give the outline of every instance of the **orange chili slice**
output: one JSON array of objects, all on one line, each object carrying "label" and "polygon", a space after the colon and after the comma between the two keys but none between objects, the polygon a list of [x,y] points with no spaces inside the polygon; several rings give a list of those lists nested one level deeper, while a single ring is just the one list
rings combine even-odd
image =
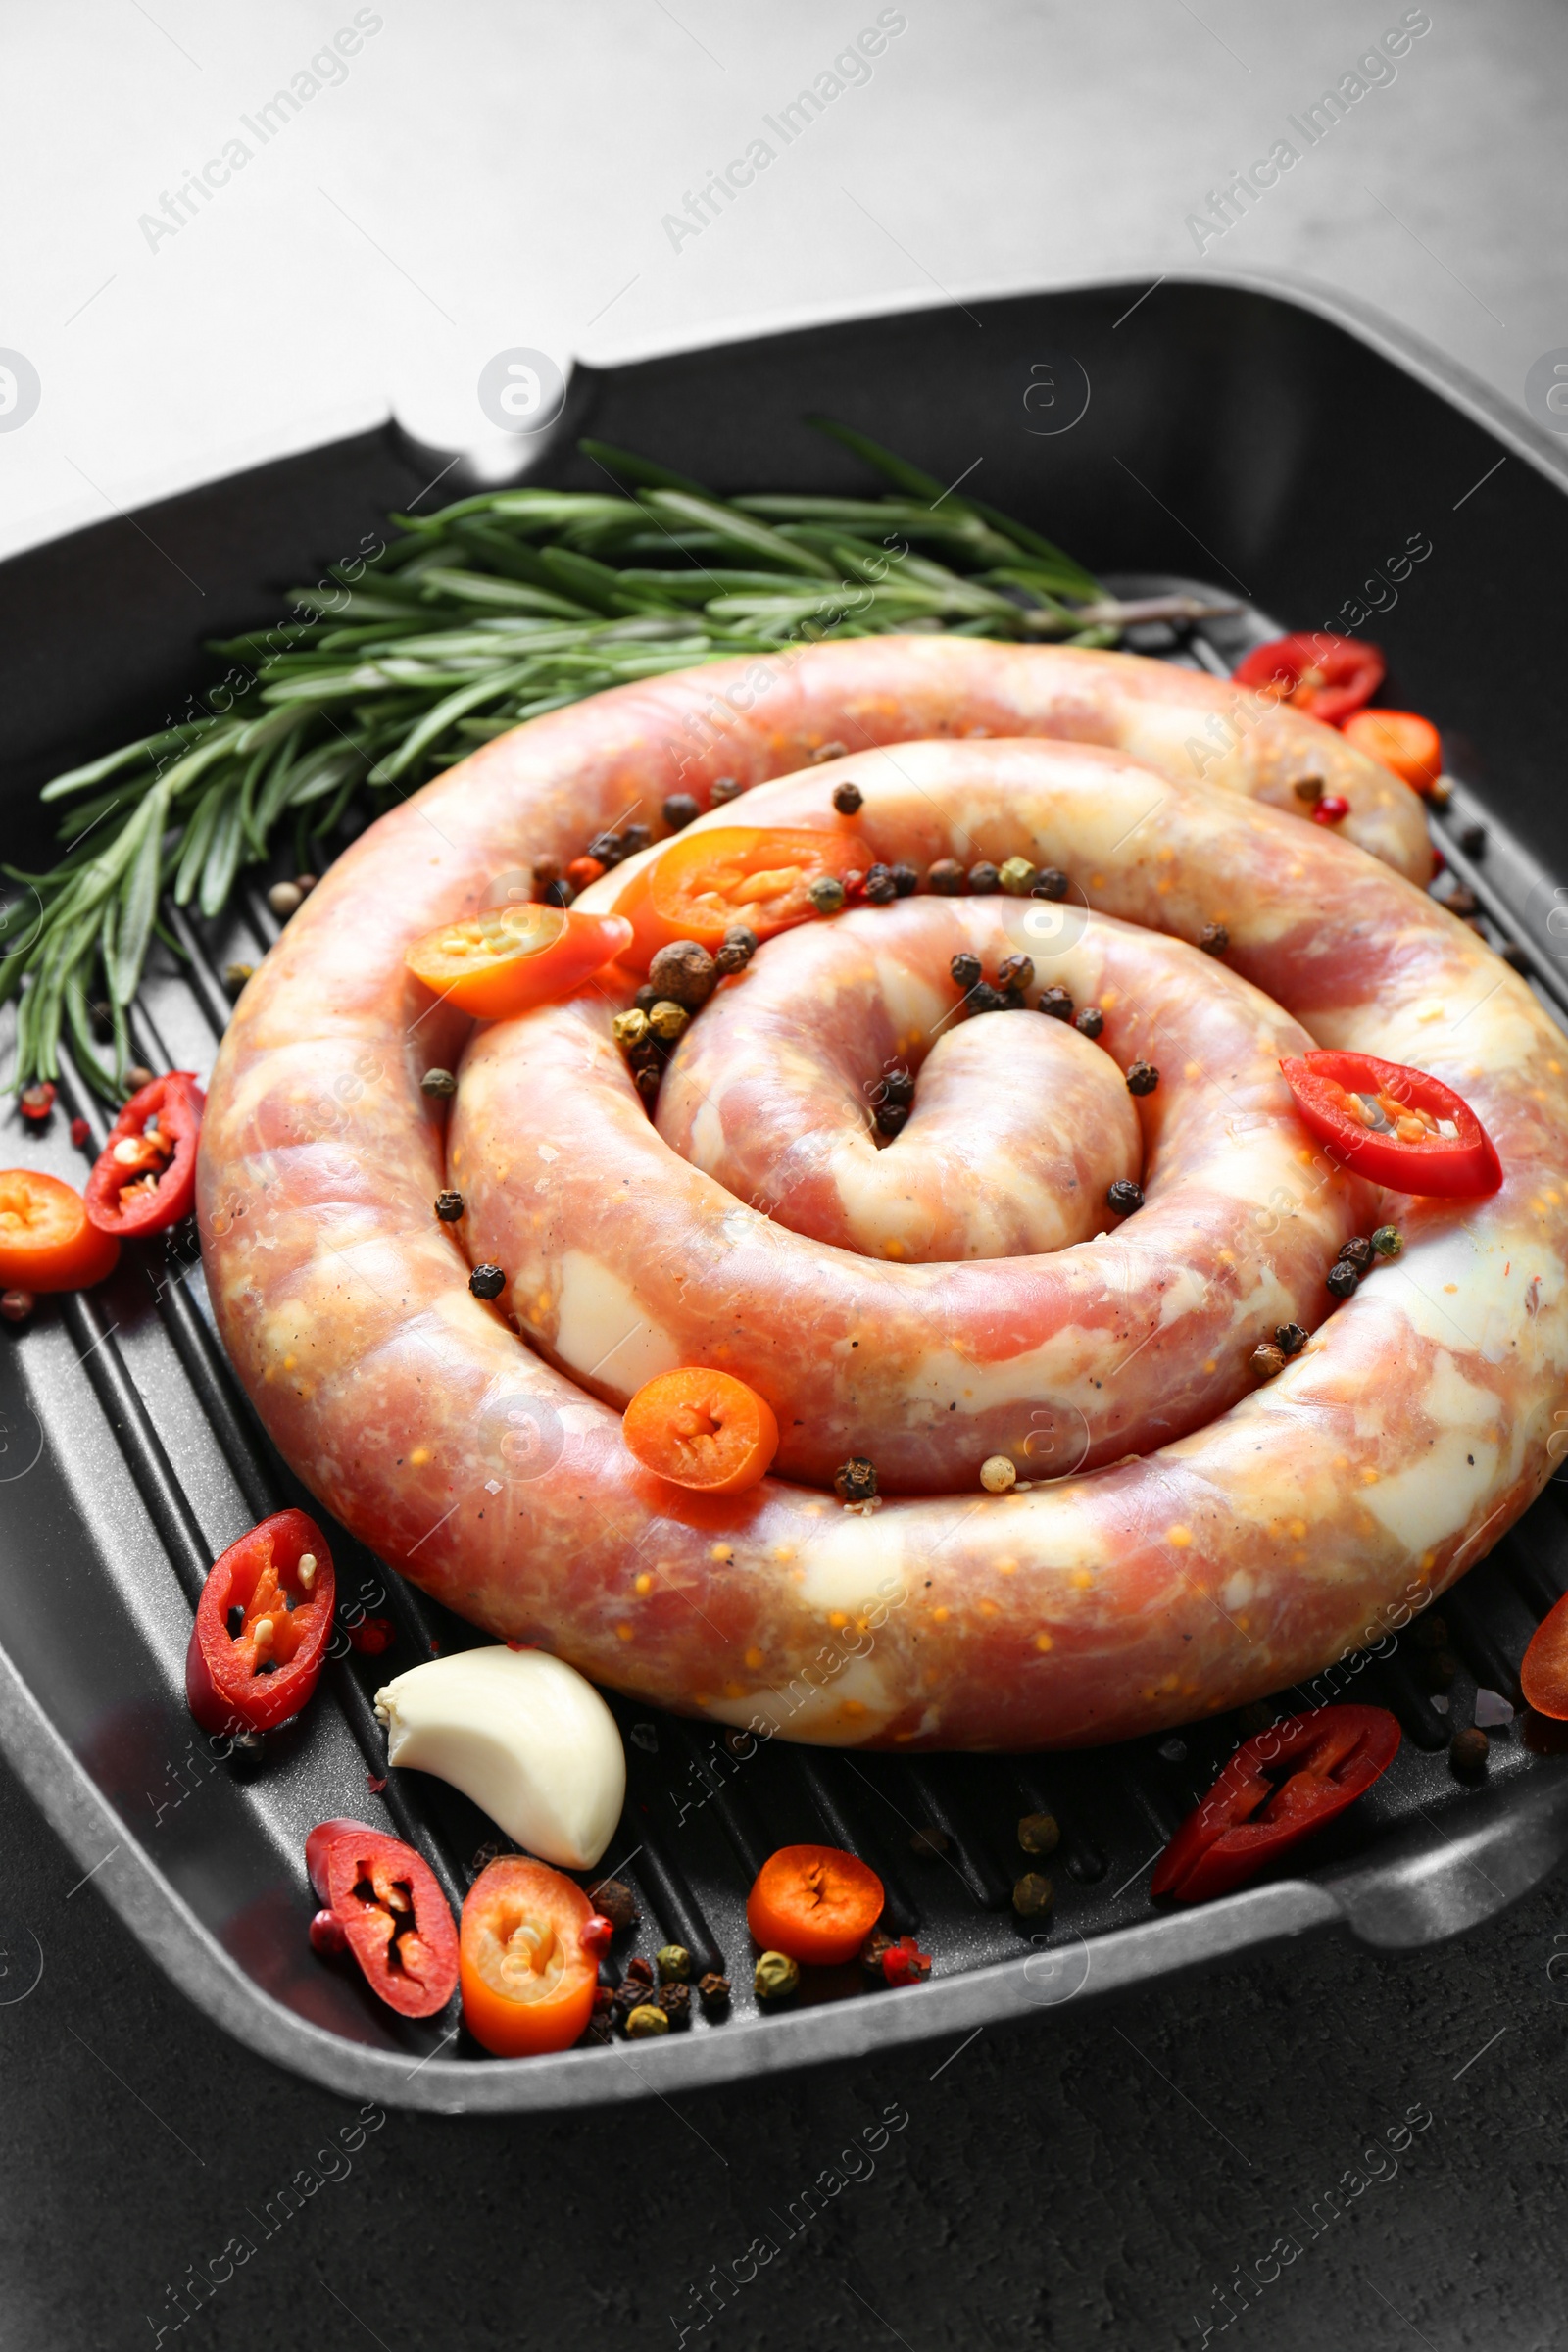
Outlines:
[{"label": "orange chili slice", "polygon": [[616,903],[616,912],[630,920],[635,940],[624,960],[644,970],[661,945],[685,938],[715,949],[730,929],[744,925],[762,940],[814,916],[809,885],[827,875],[841,879],[865,858],[854,836],[810,829],[721,827],[680,835],[629,880]]},{"label": "orange chili slice", "polygon": [[506,906],[438,927],[416,941],[406,952],[406,965],[438,997],[476,1018],[501,1019],[565,994],[620,956],[632,940],[631,925],[616,914],[585,914],[553,906],[525,903]]},{"label": "orange chili slice", "polygon": [[637,1392],[626,1408],[622,1430],[628,1448],[644,1467],[681,1486],[710,1494],[734,1494],[759,1484],[770,1466],[780,1439],[776,1416],[767,1402],[745,1383],[722,1371],[684,1367],[657,1377]]},{"label": "orange chili slice", "polygon": [[1429,794],[1443,769],[1442,742],[1436,726],[1416,713],[1371,708],[1354,712],[1341,729],[1348,743],[1396,774],[1420,793]]}]

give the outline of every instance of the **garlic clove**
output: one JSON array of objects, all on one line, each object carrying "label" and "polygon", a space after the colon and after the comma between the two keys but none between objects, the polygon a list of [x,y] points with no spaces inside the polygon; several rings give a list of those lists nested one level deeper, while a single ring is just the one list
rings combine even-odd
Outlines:
[{"label": "garlic clove", "polygon": [[556,1866],[590,1868],[599,1861],[613,1836],[625,1796],[625,1758],[615,1720],[598,1691],[577,1670],[543,1651],[495,1646],[441,1656],[396,1677],[375,1693],[376,1712],[388,1725],[388,1764],[429,1771],[467,1794],[518,1845]]}]

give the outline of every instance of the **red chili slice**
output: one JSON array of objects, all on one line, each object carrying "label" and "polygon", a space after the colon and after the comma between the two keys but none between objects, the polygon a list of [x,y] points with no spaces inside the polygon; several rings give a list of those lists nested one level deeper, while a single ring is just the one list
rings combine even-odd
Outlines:
[{"label": "red chili slice", "polygon": [[[1502,1168],[1495,1150],[1478,1118],[1460,1096],[1433,1075],[1369,1055],[1344,1052],[1318,1051],[1280,1063],[1303,1123],[1359,1176],[1389,1189],[1429,1197],[1477,1198],[1497,1192],[1502,1182]],[[1447,1122],[1454,1132],[1445,1135],[1438,1122]]]},{"label": "red chili slice", "polygon": [[1200,1806],[1188,1816],[1158,1861],[1152,1884],[1152,1894],[1185,1903],[1202,1901],[1231,1890],[1345,1810],[1382,1776],[1397,1750],[1401,1737],[1396,1718],[1383,1708],[1337,1704],[1288,1718],[1243,1743]]},{"label": "red chili slice", "polygon": [[1235,682],[1257,689],[1275,683],[1281,688],[1281,699],[1322,722],[1338,726],[1367,703],[1387,674],[1383,651],[1369,642],[1318,631],[1292,634],[1252,650],[1233,673]]},{"label": "red chili slice", "polygon": [[[209,1573],[199,1600],[187,1654],[186,1692],[191,1712],[203,1729],[216,1734],[270,1730],[297,1714],[309,1700],[318,1682],[332,1631],[336,1585],[331,1554],[321,1531],[305,1512],[291,1508],[270,1515],[224,1551]],[[241,1621],[231,1634],[228,1619],[237,1610]]]},{"label": "red chili slice", "polygon": [[190,1212],[194,1199],[197,1147],[205,1098],[190,1072],[172,1071],[155,1079],[132,1095],[118,1118],[88,1179],[84,1194],[88,1217],[99,1230],[120,1239],[164,1230]]},{"label": "red chili slice", "polygon": [[1539,1625],[1528,1646],[1520,1671],[1522,1694],[1533,1712],[1557,1720],[1568,1720],[1568,1593],[1557,1601]]},{"label": "red chili slice", "polygon": [[413,1848],[394,1838],[348,1821],[322,1824],[311,1837],[319,1841],[325,1832],[336,1832],[318,1852],[311,1873],[316,1889],[344,1930],[350,1950],[373,1991],[393,2009],[408,2017],[430,2017],[445,2007],[457,1987],[460,1944],[450,1909],[429,1867]]}]

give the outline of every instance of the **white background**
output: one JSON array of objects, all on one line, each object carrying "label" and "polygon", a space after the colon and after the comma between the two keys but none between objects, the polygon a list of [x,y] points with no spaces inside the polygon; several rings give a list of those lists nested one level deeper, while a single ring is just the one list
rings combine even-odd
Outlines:
[{"label": "white background", "polygon": [[37,415],[0,439],[0,553],[182,486],[376,421],[393,403],[433,438],[458,447],[482,433],[474,379],[498,348],[524,345],[606,360],[859,307],[1176,268],[1296,270],[1378,303],[1519,402],[1530,362],[1568,339],[1568,13],[1544,0],[1431,0],[1432,31],[1249,216],[1199,256],[1184,221],[1226,172],[1259,155],[1404,12],[1397,0],[1136,0],[1030,6],[1013,0],[906,0],[907,30],[714,223],[674,251],[661,221],[877,17],[865,0],[800,0],[785,9],[726,0],[632,0],[550,8],[478,0],[380,0],[381,30],[180,232],[150,247],[138,222],[353,20],[353,0],[274,0],[266,8],[195,0],[87,0],[86,6],[9,11],[0,147],[6,218],[0,344],[24,351],[43,382]]}]

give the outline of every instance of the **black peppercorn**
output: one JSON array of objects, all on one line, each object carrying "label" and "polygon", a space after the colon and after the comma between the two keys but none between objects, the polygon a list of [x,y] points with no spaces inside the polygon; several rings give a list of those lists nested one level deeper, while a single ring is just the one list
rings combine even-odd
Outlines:
[{"label": "black peppercorn", "polygon": [[884,905],[892,902],[898,895],[898,887],[892,871],[886,864],[874,862],[867,872],[863,888],[864,898],[871,904]]},{"label": "black peppercorn", "polygon": [[1225,953],[1230,943],[1228,928],[1222,923],[1210,922],[1204,925],[1198,944],[1204,952],[1217,956]]},{"label": "black peppercorn", "polygon": [[979,957],[968,952],[960,952],[953,956],[950,965],[950,973],[955,983],[966,992],[974,987],[981,979],[982,967]]},{"label": "black peppercorn", "polygon": [[899,1134],[906,1124],[910,1114],[907,1106],[888,1102],[878,1106],[874,1113],[874,1123],[879,1133],[890,1138]]},{"label": "black peppercorn", "polygon": [[977,895],[989,895],[997,893],[1000,887],[999,869],[993,862],[983,860],[977,862],[970,867],[967,878],[970,890]]},{"label": "black peppercorn", "polygon": [[1529,949],[1519,942],[1511,939],[1502,939],[1497,944],[1497,955],[1513,968],[1527,973],[1532,969],[1533,959]]},{"label": "black peppercorn", "polygon": [[1107,1192],[1107,1203],[1114,1213],[1120,1216],[1128,1215],[1142,1208],[1145,1201],[1143,1187],[1133,1180],[1120,1179],[1112,1183]]},{"label": "black peppercorn", "polygon": [[664,1000],[663,991],[645,981],[637,990],[633,1002],[634,1007],[646,1014],[651,1011],[654,1004]]},{"label": "black peppercorn", "polygon": [[759,943],[757,934],[746,925],[736,925],[726,931],[715,960],[716,968],[720,974],[726,974],[743,968],[757,952]]},{"label": "black peppercorn", "polygon": [[832,796],[834,808],[842,815],[852,816],[858,813],[863,806],[863,796],[858,786],[851,780],[845,780],[836,786]]},{"label": "black peppercorn", "polygon": [[663,803],[662,812],[664,823],[673,831],[681,830],[695,820],[700,811],[700,805],[694,796],[684,793],[670,795]]},{"label": "black peppercorn", "polygon": [[1102,1035],[1104,1024],[1104,1015],[1098,1006],[1086,1006],[1077,1012],[1074,1018],[1074,1027],[1089,1040],[1096,1040]]},{"label": "black peppercorn", "polygon": [[421,1092],[428,1098],[439,1100],[451,1099],[457,1093],[457,1080],[452,1072],[443,1068],[429,1068],[423,1075],[420,1082]]},{"label": "black peppercorn", "polygon": [[846,1503],[857,1503],[871,1500],[877,1495],[877,1474],[871,1461],[865,1457],[850,1457],[835,1474],[834,1485],[840,1500]]},{"label": "black peppercorn", "polygon": [[671,1001],[691,1010],[701,1007],[711,994],[718,978],[714,957],[698,943],[690,940],[676,940],[657,950],[649,968],[649,984],[656,990],[659,1001]]},{"label": "black peppercorn", "polygon": [[633,1081],[642,1100],[651,1107],[658,1096],[662,1077],[662,1067],[657,1060],[650,1064],[636,1068]]},{"label": "black peppercorn", "polygon": [[710,806],[723,806],[741,796],[746,788],[740,779],[732,776],[722,776],[715,779],[710,787]]},{"label": "black peppercorn", "polygon": [[859,1951],[858,1957],[861,1968],[866,1976],[877,1983],[886,1984],[884,1964],[885,1954],[893,1947],[894,1939],[881,1927],[871,1930]]},{"label": "black peppercorn", "polygon": [[618,863],[625,854],[621,834],[614,831],[606,831],[595,836],[588,845],[586,856],[595,859],[608,869]]},{"label": "black peppercorn", "polygon": [[1487,844],[1487,831],[1484,823],[1472,822],[1463,826],[1456,835],[1457,844],[1461,851],[1473,858],[1484,857]]},{"label": "black peppercorn", "polygon": [[1487,1768],[1490,1743],[1486,1733],[1478,1727],[1471,1727],[1456,1733],[1450,1744],[1449,1757],[1451,1769],[1461,1778],[1479,1777]]},{"label": "black peppercorn", "polygon": [[563,877],[542,886],[540,890],[540,903],[564,908],[570,906],[576,895],[572,885]]},{"label": "black peppercorn", "polygon": [[912,1100],[915,1082],[912,1075],[904,1067],[887,1073],[882,1083],[886,1102],[907,1105]]},{"label": "black peppercorn", "polygon": [[1010,1002],[1006,994],[982,980],[969,991],[967,1001],[968,1006],[972,1014],[1008,1008]]},{"label": "black peppercorn", "polygon": [[620,858],[627,858],[647,848],[652,838],[651,827],[641,823],[633,823],[622,828],[620,834]]},{"label": "black peppercorn", "polygon": [[935,895],[960,895],[964,882],[964,872],[956,860],[949,858],[936,860],[927,871],[927,887]]},{"label": "black peppercorn", "polygon": [[1372,1240],[1362,1236],[1355,1236],[1346,1241],[1339,1252],[1340,1261],[1351,1265],[1358,1273],[1364,1272],[1371,1263],[1374,1253]]},{"label": "black peppercorn", "polygon": [[919,888],[919,871],[908,862],[899,861],[890,868],[895,887],[896,895],[902,898],[915,894]]},{"label": "black peppercorn", "polygon": [[1275,1341],[1283,1354],[1288,1358],[1296,1356],[1304,1346],[1308,1336],[1303,1327],[1292,1321],[1276,1328]]},{"label": "black peppercorn", "polygon": [[1032,958],[1022,954],[1013,954],[1004,958],[998,966],[996,974],[996,985],[1008,990],[1023,990],[1032,985],[1035,977],[1035,966]]},{"label": "black peppercorn", "polygon": [[824,764],[848,756],[848,746],[834,738],[821,744],[809,753],[810,764]]},{"label": "black peppercorn", "polygon": [[1158,1068],[1143,1059],[1136,1059],[1127,1067],[1126,1082],[1129,1092],[1136,1097],[1147,1096],[1156,1090],[1159,1080]]},{"label": "black peppercorn", "polygon": [[437,1197],[435,1202],[435,1214],[441,1222],[456,1222],[465,1214],[465,1202],[463,1195],[456,1191],[443,1191]]},{"label": "black peppercorn", "polygon": [[710,1971],[699,1980],[698,1992],[705,2016],[713,2021],[728,2013],[731,1995],[730,1980],[717,1971]]},{"label": "black peppercorn", "polygon": [[671,1982],[662,1984],[655,1996],[658,2006],[662,2009],[673,2029],[685,2028],[690,2022],[691,1987],[686,1983]]},{"label": "black peppercorn", "polygon": [[1037,1001],[1037,1010],[1050,1016],[1065,1021],[1072,1021],[1074,1014],[1074,1004],[1070,993],[1060,984],[1053,984],[1042,991]]},{"label": "black peppercorn", "polygon": [[549,856],[540,856],[531,860],[531,871],[535,889],[540,890],[562,879],[563,868],[559,858]]},{"label": "black peppercorn", "polygon": [[469,1289],[473,1296],[484,1300],[494,1300],[506,1290],[507,1278],[502,1268],[487,1261],[474,1268],[469,1277]]},{"label": "black peppercorn", "polygon": [[1031,897],[1054,901],[1059,901],[1065,898],[1070,887],[1069,877],[1063,870],[1053,867],[1043,867],[1038,872],[1030,893]]},{"label": "black peppercorn", "polygon": [[599,1915],[609,1919],[618,1933],[633,1926],[640,1916],[634,1895],[625,1883],[610,1878],[590,1890],[590,1899]]},{"label": "black peppercorn", "polygon": [[1325,1278],[1326,1286],[1338,1298],[1347,1298],[1354,1294],[1358,1286],[1359,1276],[1355,1267],[1345,1261],[1337,1261],[1329,1270]]}]

